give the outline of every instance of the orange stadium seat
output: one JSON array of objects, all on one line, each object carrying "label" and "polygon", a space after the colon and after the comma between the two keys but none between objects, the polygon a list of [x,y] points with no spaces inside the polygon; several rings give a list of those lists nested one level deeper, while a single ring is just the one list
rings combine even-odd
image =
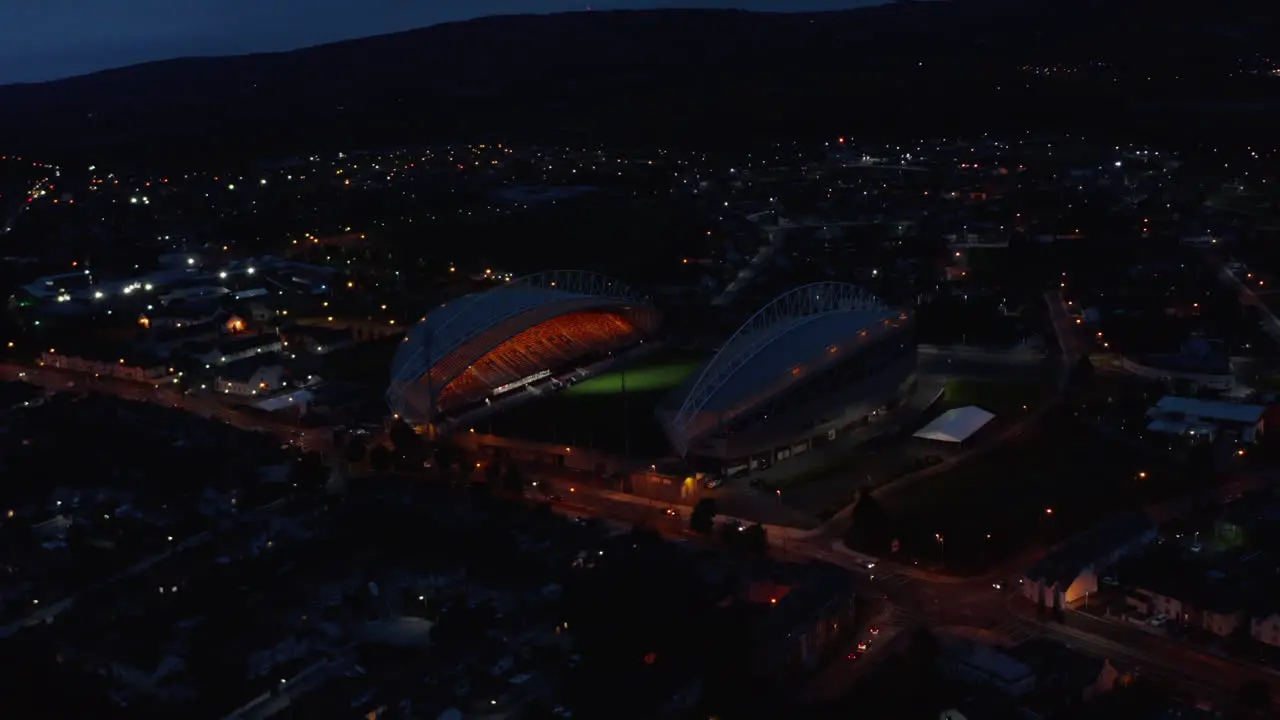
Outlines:
[{"label": "orange stadium seat", "polygon": [[582,312],[561,316],[528,329],[503,343],[463,372],[441,391],[439,400],[440,408],[445,409],[480,400],[496,388],[544,370],[559,370],[586,355],[614,350],[636,342],[642,333],[630,322],[617,314],[596,312]]}]

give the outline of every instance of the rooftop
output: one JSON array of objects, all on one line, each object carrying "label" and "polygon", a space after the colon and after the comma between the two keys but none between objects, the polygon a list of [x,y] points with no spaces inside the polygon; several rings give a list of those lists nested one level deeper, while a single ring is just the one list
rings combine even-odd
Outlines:
[{"label": "rooftop", "polygon": [[1166,414],[1180,414],[1188,418],[1226,421],[1242,423],[1259,423],[1266,411],[1266,407],[1259,405],[1250,405],[1227,402],[1204,400],[1174,396],[1165,396],[1150,410],[1149,414],[1157,413]]},{"label": "rooftop", "polygon": [[918,438],[953,443],[962,443],[976,433],[995,418],[994,414],[976,406],[949,409],[912,436]]},{"label": "rooftop", "polygon": [[1138,541],[1148,534],[1153,534],[1157,525],[1139,511],[1118,517],[1057,547],[1028,570],[1027,577],[1053,583],[1071,583],[1083,569],[1127,545]]}]

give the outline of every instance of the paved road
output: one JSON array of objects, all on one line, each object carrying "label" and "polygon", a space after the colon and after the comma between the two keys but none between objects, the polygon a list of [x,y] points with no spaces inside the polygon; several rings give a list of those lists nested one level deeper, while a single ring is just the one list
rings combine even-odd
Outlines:
[{"label": "paved road", "polygon": [[1088,353],[1088,346],[1083,342],[1074,319],[1069,314],[1061,289],[1055,289],[1046,293],[1045,298],[1049,311],[1054,330],[1064,359],[1066,369],[1072,367],[1079,357]]},{"label": "paved road", "polygon": [[[981,578],[963,578],[938,575],[922,568],[900,565],[851,553],[828,536],[799,540],[770,536],[775,556],[796,561],[819,560],[844,567],[854,574],[857,591],[864,597],[882,597],[893,623],[906,627],[921,625],[936,629],[964,629],[1011,645],[1033,637],[1050,637],[1085,652],[1110,659],[1118,667],[1173,684],[1200,699],[1223,703],[1231,702],[1241,683],[1252,678],[1265,681],[1280,697],[1280,676],[1268,670],[1205,654],[1193,648],[1116,623],[1101,621],[1080,613],[1068,612],[1063,623],[1040,617],[1033,606],[1018,593],[1018,576],[1040,551],[1033,550]],[[687,518],[666,516],[662,504],[643,505],[592,495],[587,488],[578,488],[557,505],[570,514],[617,519],[624,523],[644,521],[670,538],[688,538]],[[1195,503],[1174,501],[1154,510],[1167,516]],[[1219,494],[1236,492],[1244,485],[1236,484],[1222,489]],[[824,675],[832,684],[841,682],[838,672]]]},{"label": "paved road", "polygon": [[250,414],[224,403],[211,394],[185,394],[177,390],[146,383],[107,377],[94,377],[90,375],[46,367],[34,368],[10,364],[0,364],[0,379],[23,382],[43,388],[49,392],[93,392],[112,395],[123,399],[162,405],[221,421],[243,430],[268,432],[287,440],[299,439],[304,448],[325,452],[332,444],[332,431],[327,428],[301,428],[264,415]]},{"label": "paved road", "polygon": [[1225,288],[1235,293],[1241,304],[1247,306],[1253,306],[1258,308],[1263,330],[1274,340],[1280,344],[1280,321],[1255,292],[1238,278],[1226,265],[1221,263],[1216,257],[1206,255],[1207,260],[1216,270],[1219,281]]},{"label": "paved road", "polygon": [[917,372],[923,375],[934,376],[947,380],[957,379],[990,382],[1020,383],[1041,379],[1057,365],[1055,360],[1032,354],[1012,353],[1001,355],[991,355],[976,353],[947,352],[927,353],[918,354]]}]

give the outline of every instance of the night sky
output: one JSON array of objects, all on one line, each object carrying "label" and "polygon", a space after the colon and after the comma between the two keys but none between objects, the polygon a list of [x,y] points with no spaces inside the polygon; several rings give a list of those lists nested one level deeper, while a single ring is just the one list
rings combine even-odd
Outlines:
[{"label": "night sky", "polygon": [[381,34],[482,15],[659,7],[708,7],[774,11],[830,10],[877,4],[885,0],[587,0],[313,0],[0,0],[0,84],[46,80],[152,60],[195,55],[215,55],[289,49],[349,38]]}]

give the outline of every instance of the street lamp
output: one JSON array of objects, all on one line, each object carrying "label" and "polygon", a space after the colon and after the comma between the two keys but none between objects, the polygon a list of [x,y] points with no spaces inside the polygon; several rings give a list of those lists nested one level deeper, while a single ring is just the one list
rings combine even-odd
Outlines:
[{"label": "street lamp", "polygon": [[943,535],[939,533],[935,533],[935,541],[939,544],[940,548],[941,561],[941,565],[945,567],[945,539]]}]

